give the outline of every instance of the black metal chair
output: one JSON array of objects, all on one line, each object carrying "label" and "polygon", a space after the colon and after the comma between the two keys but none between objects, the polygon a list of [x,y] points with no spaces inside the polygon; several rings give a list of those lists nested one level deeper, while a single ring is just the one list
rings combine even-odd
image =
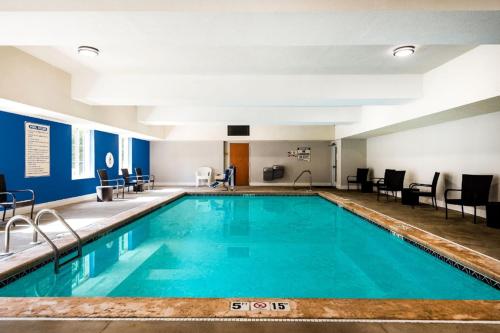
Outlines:
[{"label": "black metal chair", "polygon": [[[35,200],[35,196],[34,191],[30,189],[12,190],[7,189],[7,186],[4,174],[0,174],[0,205],[3,209],[3,214],[2,221],[5,221],[5,218],[7,209],[12,209],[12,216],[14,216],[17,208],[31,206],[31,214],[30,212],[31,219],[33,219],[33,215]],[[20,193],[30,194],[30,197],[25,199],[21,200],[15,195]]]},{"label": "black metal chair", "polygon": [[350,190],[349,185],[352,184],[357,184],[358,190],[361,185],[367,181],[369,170],[368,168],[357,168],[356,176],[347,176],[347,177],[348,190]]},{"label": "black metal chair", "polygon": [[[414,192],[420,197],[430,197],[431,199],[432,206],[437,210],[438,209],[437,202],[436,193],[437,189],[437,185],[440,174],[439,172],[435,172],[432,182],[432,184],[413,183],[409,185],[409,188],[413,190],[413,189],[417,189],[419,190]],[[430,188],[430,191],[422,191],[417,187],[425,187]]]},{"label": "black metal chair", "polygon": [[154,189],[154,185],[155,179],[154,175],[144,175],[142,172],[142,168],[138,167],[134,169],[136,170],[135,171],[138,183],[147,184],[152,184],[152,187],[150,188]]},{"label": "black metal chair", "polygon": [[385,191],[386,197],[388,201],[389,198],[389,192],[391,192],[394,197],[395,201],[397,201],[397,192],[402,192],[404,184],[404,179],[406,171],[399,171],[387,169],[385,175],[383,184],[378,184],[377,189],[377,201],[379,198],[381,191]]},{"label": "black metal chair", "polygon": [[103,169],[99,169],[97,170],[100,181],[100,185],[103,186],[112,186],[113,190],[117,190],[116,194],[118,199],[120,190],[121,188],[122,192],[122,197],[124,200],[125,187],[125,183],[124,179],[109,179],[107,172],[107,170]]},{"label": "black metal chair", "polygon": [[[474,175],[462,174],[462,189],[447,189],[445,192],[445,198],[446,220],[448,217],[448,204],[461,205],[462,217],[464,217],[464,206],[474,206],[474,225],[476,222],[476,210],[477,206],[486,206],[489,200],[489,193],[491,184],[493,177],[492,175]],[[461,192],[461,197],[457,199],[448,199],[448,192],[455,191]]]},{"label": "black metal chair", "polygon": [[130,175],[128,169],[126,168],[122,168],[121,170],[125,188],[127,188],[127,192],[130,192],[131,185],[136,193],[138,192],[138,186],[137,176]]}]

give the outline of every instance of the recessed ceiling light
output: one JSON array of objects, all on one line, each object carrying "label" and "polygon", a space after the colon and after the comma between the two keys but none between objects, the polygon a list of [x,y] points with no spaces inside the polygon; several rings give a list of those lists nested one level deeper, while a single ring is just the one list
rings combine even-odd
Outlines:
[{"label": "recessed ceiling light", "polygon": [[89,46],[79,46],[78,49],[78,54],[89,57],[95,57],[99,55],[99,49]]},{"label": "recessed ceiling light", "polygon": [[398,47],[393,50],[393,55],[396,57],[406,57],[412,55],[415,51],[415,46],[413,46],[409,45],[411,46],[404,46]]}]

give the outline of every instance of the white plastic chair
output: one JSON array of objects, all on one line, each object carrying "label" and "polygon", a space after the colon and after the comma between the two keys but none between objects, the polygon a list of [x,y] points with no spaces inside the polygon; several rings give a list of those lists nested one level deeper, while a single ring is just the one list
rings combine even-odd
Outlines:
[{"label": "white plastic chair", "polygon": [[200,183],[200,181],[205,181],[207,182],[207,186],[210,184],[212,176],[212,168],[210,167],[201,167],[199,168],[198,168],[195,174],[196,178],[196,186],[198,187]]}]

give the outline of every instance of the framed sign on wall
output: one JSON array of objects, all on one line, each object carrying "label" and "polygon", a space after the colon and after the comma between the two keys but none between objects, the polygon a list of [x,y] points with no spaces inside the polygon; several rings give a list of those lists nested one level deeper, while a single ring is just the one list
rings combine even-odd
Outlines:
[{"label": "framed sign on wall", "polygon": [[106,155],[105,159],[106,165],[108,168],[112,168],[114,164],[114,157],[112,153],[110,152],[109,151]]},{"label": "framed sign on wall", "polygon": [[292,157],[296,158],[300,161],[304,161],[309,162],[311,161],[311,147],[298,147],[297,150],[291,151],[288,152],[288,157]]},{"label": "framed sign on wall", "polygon": [[28,122],[25,122],[25,178],[50,176],[50,126]]}]

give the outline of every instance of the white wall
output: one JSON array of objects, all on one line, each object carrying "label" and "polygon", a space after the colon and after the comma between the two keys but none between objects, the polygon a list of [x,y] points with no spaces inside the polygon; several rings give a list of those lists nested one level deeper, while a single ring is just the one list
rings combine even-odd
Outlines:
[{"label": "white wall", "polygon": [[[331,184],[330,160],[331,152],[330,141],[254,141],[250,143],[250,185],[292,185],[296,177],[305,169],[311,169],[313,184],[326,186]],[[271,166],[275,164],[285,166],[285,177],[271,182],[263,182],[263,168]],[[311,162],[300,161],[296,158],[292,157],[288,157],[288,152],[294,150],[302,146],[311,147]],[[308,182],[308,176],[305,176],[297,182],[303,184]]]},{"label": "white wall", "polygon": [[[418,121],[422,118],[433,114],[437,114],[466,105],[494,98],[500,96],[500,45],[481,45],[468,52],[424,74],[422,84],[423,96],[409,103],[392,106],[364,106],[361,113],[361,121],[351,124],[337,126],[335,134],[337,139],[362,135],[368,136],[371,131],[405,122]],[[483,110],[476,108],[476,114],[490,112],[490,107]],[[462,116],[460,112],[456,112],[456,117]]]},{"label": "white wall", "polygon": [[157,183],[161,185],[195,185],[195,172],[199,166],[210,166],[217,174],[223,171],[223,141],[199,141],[179,142],[153,141],[151,144],[151,153],[150,157],[151,169],[151,173],[155,175]]},{"label": "white wall", "polygon": [[[404,185],[414,182],[430,183],[435,171],[442,172],[438,188],[438,201],[443,201],[443,192],[445,188],[461,188],[461,174],[467,173],[474,174],[493,174],[494,177],[489,199],[497,202],[500,198],[499,178],[500,174],[500,112],[497,112],[421,128],[396,133],[367,139],[367,163],[376,177],[382,176],[386,168],[402,169],[407,171]],[[484,216],[484,210],[480,214]]]}]

